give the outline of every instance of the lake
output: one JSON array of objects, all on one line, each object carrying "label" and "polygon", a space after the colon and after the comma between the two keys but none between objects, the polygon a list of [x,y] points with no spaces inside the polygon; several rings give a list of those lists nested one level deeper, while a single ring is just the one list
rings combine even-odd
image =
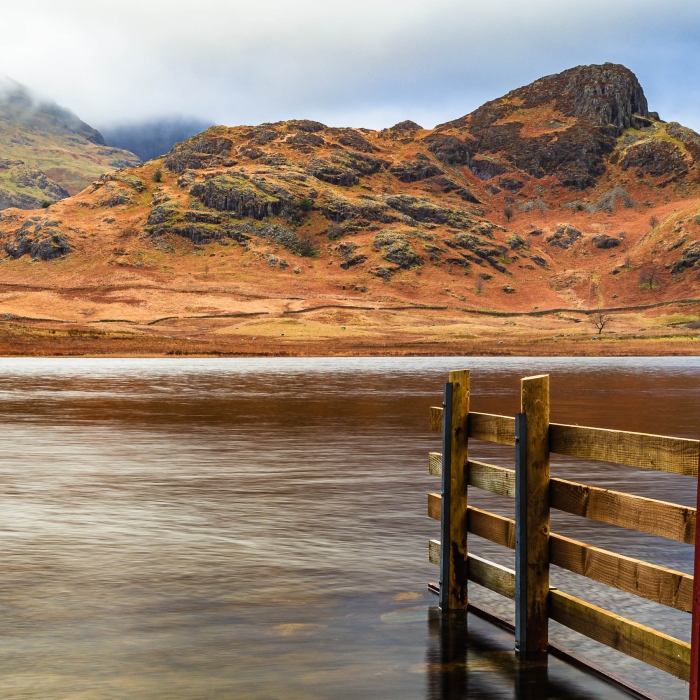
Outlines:
[{"label": "lake", "polygon": [[[472,369],[472,410],[513,414],[519,409],[519,378],[540,373],[551,374],[552,421],[697,438],[700,434],[700,358],[521,358],[75,359],[0,359],[0,620],[0,693],[3,698],[434,698],[618,698],[619,691],[552,658],[546,683],[535,683],[515,668],[512,635],[470,615],[464,666],[457,671],[444,663],[445,649],[456,641],[441,623],[426,583],[438,580],[437,568],[427,562],[427,539],[439,537],[439,524],[426,517],[427,492],[440,490],[439,480],[427,474],[427,452],[440,450],[440,435],[428,432],[428,406],[439,405],[449,369]],[[553,456],[552,475],[694,506],[696,479]],[[693,547],[553,512],[552,531],[692,574]],[[688,641],[691,617],[553,568],[552,585],[613,611]],[[551,638],[666,699],[687,698],[686,684],[550,622]],[[469,456],[512,467],[513,449],[473,441]],[[470,536],[470,551],[512,567],[513,552]],[[513,603],[472,585],[469,596],[503,616],[513,617]],[[513,501],[472,489],[470,503],[513,517]]]}]

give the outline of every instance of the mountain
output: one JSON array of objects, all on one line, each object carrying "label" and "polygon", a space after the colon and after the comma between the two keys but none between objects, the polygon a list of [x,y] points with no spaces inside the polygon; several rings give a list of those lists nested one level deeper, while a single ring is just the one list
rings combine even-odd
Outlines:
[{"label": "mountain", "polygon": [[129,151],[135,154],[144,161],[156,158],[168,152],[175,144],[201,132],[213,124],[199,119],[191,119],[180,117],[172,117],[155,120],[110,126],[101,129],[105,142],[109,145]]},{"label": "mountain", "polygon": [[[27,288],[0,305],[8,314],[92,323],[137,324],[139,342],[175,343],[180,334],[223,352],[255,352],[238,349],[242,336],[268,337],[270,353],[289,340],[293,319],[300,338],[321,343],[313,352],[325,352],[325,343],[347,343],[341,348],[378,348],[394,330],[396,347],[460,351],[470,337],[493,349],[495,337],[528,339],[528,352],[541,332],[551,341],[556,329],[584,341],[591,333],[580,322],[592,308],[615,308],[618,333],[660,324],[696,322],[700,291],[700,135],[651,111],[636,76],[622,65],[580,66],[521,87],[465,116],[428,130],[409,120],[382,130],[329,127],[312,120],[292,120],[253,126],[213,127],[175,146],[162,158],[104,175],[84,191],[41,212],[4,211],[0,224],[4,280]],[[503,313],[521,314],[521,321],[503,321]]]},{"label": "mountain", "polygon": [[122,167],[139,165],[140,159],[133,154],[120,149],[106,146],[102,135],[71,112],[51,102],[36,100],[25,87],[11,81],[0,84],[0,209],[11,207],[34,209],[46,202],[54,202],[79,192],[103,174]]}]

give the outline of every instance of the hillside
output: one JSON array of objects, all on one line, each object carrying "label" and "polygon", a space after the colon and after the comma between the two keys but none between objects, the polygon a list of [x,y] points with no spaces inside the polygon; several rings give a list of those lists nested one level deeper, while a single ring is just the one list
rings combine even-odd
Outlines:
[{"label": "hillside", "polygon": [[83,122],[73,113],[52,103],[38,101],[21,85],[14,83],[0,84],[0,209],[11,207],[30,209],[40,207],[43,202],[53,202],[78,193],[103,174],[122,167],[138,165],[141,160],[132,153],[106,146],[100,133]]},{"label": "hillside", "polygon": [[[700,135],[651,111],[636,77],[622,65],[581,66],[515,90],[459,119],[428,130],[408,121],[380,131],[331,127],[304,119],[256,126],[214,127],[174,147],[166,157],[105,175],[81,193],[38,212],[7,210],[0,221],[3,329],[6,353],[41,345],[42,352],[299,353],[353,352],[695,353],[700,292]],[[592,344],[587,311],[599,308],[615,308],[613,324],[600,336],[616,342]]]}]

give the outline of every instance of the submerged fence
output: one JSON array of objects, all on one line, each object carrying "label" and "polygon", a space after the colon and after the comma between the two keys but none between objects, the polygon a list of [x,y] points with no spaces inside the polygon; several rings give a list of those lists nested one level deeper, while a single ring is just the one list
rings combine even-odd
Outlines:
[{"label": "submerged fence", "polygon": [[[699,441],[695,440],[549,423],[549,375],[521,379],[521,412],[514,417],[470,412],[470,371],[451,372],[445,387],[443,408],[430,408],[430,429],[442,432],[442,453],[429,453],[429,474],[442,477],[442,492],[428,494],[428,515],[441,522],[441,541],[429,541],[429,560],[440,567],[439,601],[442,611],[466,610],[468,603],[468,580],[515,600],[515,647],[518,658],[530,660],[545,656],[548,648],[548,624],[549,618],[583,635],[690,682],[690,699],[699,700],[698,677],[700,633],[700,568],[696,535],[696,509],[689,507],[550,477],[549,453],[698,477]],[[594,546],[550,532],[550,508],[605,523],[637,530],[695,546],[695,577]],[[693,614],[691,645],[549,586],[550,564],[649,600]],[[468,459],[468,446],[470,438],[515,447],[515,470]],[[515,499],[515,520],[468,505],[468,486]],[[515,571],[468,552],[468,532],[515,551]]]}]

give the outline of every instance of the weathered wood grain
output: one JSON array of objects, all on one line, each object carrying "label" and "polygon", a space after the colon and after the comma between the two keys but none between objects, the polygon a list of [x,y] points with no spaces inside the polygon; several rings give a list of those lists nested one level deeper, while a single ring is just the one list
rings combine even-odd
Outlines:
[{"label": "weathered wood grain", "polygon": [[515,574],[513,570],[507,568],[477,556],[470,554],[468,558],[468,570],[469,580],[513,600],[515,596]]},{"label": "weathered wood grain", "polygon": [[570,513],[595,520],[652,534],[689,544],[694,544],[696,520],[696,509],[671,503],[576,483],[560,479],[552,479],[550,485],[550,499],[551,507]]},{"label": "weathered wood grain", "polygon": [[429,412],[429,429],[434,432],[441,432],[442,428],[443,408],[441,407],[430,407]]},{"label": "weathered wood grain", "polygon": [[450,549],[448,587],[448,609],[452,610],[465,609],[468,603],[467,592],[468,569],[467,564],[467,521],[468,493],[467,472],[468,450],[467,421],[469,412],[470,394],[470,374],[468,370],[450,371],[449,380],[453,384],[452,407],[451,446],[450,512],[449,531]]},{"label": "weathered wood grain", "polygon": [[470,460],[468,464],[469,470],[469,485],[484,490],[497,494],[513,498],[515,497],[515,471],[512,469],[505,468],[474,460]]},{"label": "weathered wood grain", "polygon": [[[515,575],[512,570],[474,555],[468,555],[468,572],[469,580],[504,596],[513,600],[515,587]],[[428,557],[430,563],[439,566],[440,560],[440,542],[436,540],[430,540],[428,544]]]},{"label": "weathered wood grain", "polygon": [[552,533],[550,537],[550,563],[599,582],[661,604],[686,612],[692,612],[693,576],[670,569],[621,555]]},{"label": "weathered wood grain", "polygon": [[[692,612],[693,576],[596,547],[551,532],[549,547],[550,563],[604,584],[685,612]],[[515,549],[515,521],[469,505],[468,510],[468,532],[510,549]],[[441,499],[440,494],[428,494],[428,515],[439,521]]]},{"label": "weathered wood grain", "polygon": [[677,677],[687,681],[689,677],[690,645],[684,642],[622,617],[552,588],[549,594],[549,614],[551,619],[590,638],[665,671]]},{"label": "weathered wood grain", "polygon": [[[475,460],[468,460],[468,485],[511,498],[515,498],[515,473],[513,469],[506,468]],[[429,473],[434,476],[442,476],[442,453],[432,452],[429,455]]]},{"label": "weathered wood grain", "polygon": [[428,547],[428,552],[429,562],[437,566],[440,566],[440,551],[441,545],[439,541],[433,539],[429,540]]},{"label": "weathered wood grain", "polygon": [[630,466],[693,476],[698,476],[698,458],[700,441],[696,440],[629,432],[559,424],[550,424],[550,452],[586,459],[603,461]]},{"label": "weathered wood grain", "polygon": [[441,521],[442,500],[441,494],[435,493],[428,493],[428,517],[429,517],[438,521]]},{"label": "weathered wood grain", "polygon": [[515,549],[515,521],[511,519],[491,513],[481,509],[470,506],[468,516],[468,528],[470,533],[511,549]]},{"label": "weathered wood grain", "polygon": [[515,437],[514,418],[500,415],[471,412],[469,415],[469,438],[509,445],[515,445]]},{"label": "weathered wood grain", "polygon": [[550,517],[549,420],[550,409],[549,396],[549,375],[541,375],[521,379],[521,412],[525,417],[522,436],[524,457],[518,469],[525,469],[518,487],[516,510],[518,514],[516,538],[516,569],[519,573],[516,606],[516,648],[520,658],[532,658],[545,656],[548,648],[549,543]]},{"label": "weathered wood grain", "polygon": [[429,474],[433,476],[442,477],[442,454],[438,452],[430,452],[428,456],[428,468]]}]

